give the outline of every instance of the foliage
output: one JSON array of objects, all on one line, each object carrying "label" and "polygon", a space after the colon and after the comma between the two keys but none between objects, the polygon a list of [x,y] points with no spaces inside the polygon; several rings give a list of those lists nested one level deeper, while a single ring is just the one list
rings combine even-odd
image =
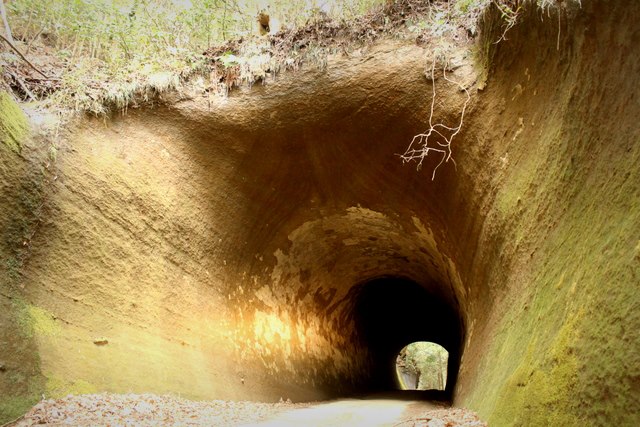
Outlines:
[{"label": "foliage", "polygon": [[[8,4],[8,17],[15,37],[22,49],[29,53],[43,46],[64,64],[62,71],[54,74],[55,90],[47,90],[46,96],[53,92],[50,102],[57,107],[63,106],[76,111],[88,110],[97,113],[104,113],[114,108],[125,109],[136,102],[154,98],[158,92],[178,89],[181,82],[196,74],[207,75],[206,62],[203,52],[228,40],[239,40],[251,38],[256,34],[258,12],[265,10],[271,17],[271,32],[303,25],[319,16],[330,16],[343,19],[349,19],[376,5],[383,4],[383,0],[353,0],[331,3],[308,0],[243,1],[235,0],[14,0]],[[25,97],[33,99],[41,91],[33,87],[33,79],[16,79],[16,68],[12,67],[14,80]]]},{"label": "foliage", "polygon": [[[52,105],[76,111],[91,111],[99,114],[155,99],[159,93],[168,90],[181,92],[182,84],[195,76],[218,79],[212,86],[223,94],[236,84],[260,81],[284,68],[296,69],[305,61],[323,66],[330,51],[348,52],[351,44],[369,42],[383,35],[392,35],[401,27],[404,35],[421,43],[463,42],[476,36],[478,17],[492,1],[508,11],[514,1],[494,0],[423,1],[419,0],[347,0],[339,2],[313,0],[14,0],[7,4],[9,21],[17,44],[27,53],[41,54],[41,46],[61,64],[50,80],[26,76],[22,78],[15,61],[4,73],[16,93],[26,99],[48,97]],[[270,16],[270,36],[258,38],[257,14],[262,10]],[[235,43],[243,47],[228,52],[216,50],[221,46]],[[210,67],[211,59],[220,56],[223,72]],[[217,51],[213,56],[203,53]]]},{"label": "foliage", "polygon": [[[180,53],[193,52],[202,52],[213,45],[248,35],[255,31],[255,18],[258,12],[266,7],[266,2],[229,0],[194,0],[187,2],[168,0],[14,0],[9,5],[10,18],[16,37],[28,42],[40,36],[67,58],[89,57],[103,60],[109,63],[120,64],[135,58],[172,57]],[[299,0],[281,1],[269,2],[268,12],[289,26],[302,25],[321,10],[325,13],[347,17],[361,13],[381,0],[352,0],[343,2],[341,6],[318,7],[319,2]]]},{"label": "foliage", "polygon": [[[398,373],[402,371],[412,374],[418,379],[417,389],[422,390],[444,390],[446,383],[447,373],[448,353],[444,348],[437,344],[430,342],[415,342],[405,347],[400,353],[396,362]],[[408,387],[414,386],[409,383]]]}]

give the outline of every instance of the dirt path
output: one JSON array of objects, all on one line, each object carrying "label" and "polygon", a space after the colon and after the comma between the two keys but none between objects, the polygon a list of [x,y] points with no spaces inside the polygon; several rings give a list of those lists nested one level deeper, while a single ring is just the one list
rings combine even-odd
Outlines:
[{"label": "dirt path", "polygon": [[403,415],[411,403],[407,401],[377,400],[341,400],[333,402],[317,404],[308,408],[291,410],[280,413],[263,422],[254,424],[245,424],[245,426],[251,425],[264,427],[313,426],[324,426],[328,427],[337,426],[363,427],[392,425],[401,420]]},{"label": "dirt path", "polygon": [[244,424],[243,427],[253,426],[260,427],[295,427],[303,425],[307,427],[367,427],[388,426],[407,427],[414,426],[443,427],[463,426],[468,427],[481,427],[487,425],[479,420],[476,415],[470,411],[454,408],[447,408],[438,404],[422,401],[418,401],[391,399],[346,399],[324,403],[315,404],[307,408],[289,410],[276,414],[261,422],[248,424]]},{"label": "dirt path", "polygon": [[220,401],[196,402],[169,396],[139,395],[95,394],[97,395],[69,396],[62,399],[42,401],[20,420],[9,425],[14,426],[112,426],[216,426],[225,427],[238,426],[285,427],[302,426],[335,427],[339,426],[360,427],[390,426],[405,427],[419,426],[438,427],[486,427],[473,412],[455,408],[449,408],[437,403],[395,398],[374,397],[369,399],[345,399],[327,402],[310,404],[238,402]]}]

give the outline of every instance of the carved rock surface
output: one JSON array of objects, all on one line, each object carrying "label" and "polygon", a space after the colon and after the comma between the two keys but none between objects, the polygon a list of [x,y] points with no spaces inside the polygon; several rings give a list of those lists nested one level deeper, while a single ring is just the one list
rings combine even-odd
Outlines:
[{"label": "carved rock surface", "polygon": [[[432,156],[419,172],[398,160],[413,136],[427,128],[433,83],[438,96],[434,119],[449,126],[457,125],[465,98],[457,86],[438,77],[432,82],[424,75],[429,49],[387,41],[358,56],[331,58],[325,71],[308,69],[282,75],[274,82],[232,92],[228,98],[194,98],[105,120],[85,119],[60,142],[54,169],[49,176],[36,166],[47,160],[36,140],[19,155],[3,151],[2,223],[3,245],[11,291],[2,297],[2,321],[23,332],[10,334],[15,355],[38,354],[28,372],[51,395],[93,391],[179,393],[187,397],[302,401],[393,387],[393,360],[403,345],[424,339],[442,344],[451,354],[448,391],[456,404],[474,409],[491,424],[576,425],[587,421],[632,424],[638,413],[639,325],[638,297],[640,200],[639,61],[638,5],[591,1],[561,16],[559,40],[557,15],[540,20],[540,11],[530,7],[508,37],[493,48],[486,88],[473,92],[462,130],[453,141],[453,161],[440,166],[433,182],[430,175],[439,158]],[[17,259],[13,239],[19,224],[9,212],[19,212],[31,229],[28,255]],[[45,210],[38,214],[19,183],[43,176],[46,184],[38,194]],[[472,88],[479,71],[469,55],[449,77]],[[110,344],[98,347],[92,339],[105,336]],[[483,44],[500,35],[487,30]],[[18,386],[2,386],[18,396]]]}]

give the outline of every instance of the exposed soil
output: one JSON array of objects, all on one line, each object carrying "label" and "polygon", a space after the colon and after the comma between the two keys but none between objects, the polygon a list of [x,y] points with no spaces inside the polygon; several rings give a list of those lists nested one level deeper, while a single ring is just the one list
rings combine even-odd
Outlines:
[{"label": "exposed soil", "polygon": [[[369,12],[350,21],[334,19],[321,12],[303,26],[284,30],[264,37],[251,36],[227,41],[202,53],[209,63],[200,67],[174,70],[176,80],[185,83],[184,87],[171,87],[174,91],[193,90],[190,80],[194,80],[194,75],[210,79],[205,88],[207,93],[215,89],[226,91],[233,87],[265,81],[284,70],[297,70],[306,64],[326,66],[328,55],[338,53],[351,55],[369,47],[378,40],[392,38],[411,40],[422,46],[431,45],[443,50],[447,45],[468,46],[477,35],[479,7],[465,12],[455,11],[447,1],[398,0],[373,9]],[[10,92],[20,101],[41,101],[50,107],[97,113],[108,113],[113,110],[149,105],[161,98],[165,90],[159,89],[148,81],[149,77],[131,70],[126,81],[120,81],[108,71],[107,64],[95,58],[84,65],[66,57],[50,46],[45,37],[27,41],[15,40],[13,44],[20,53],[0,41],[0,87]],[[417,22],[428,22],[434,15],[446,15],[448,20],[435,25],[416,26]],[[120,92],[127,100],[123,104],[111,98],[109,92]],[[248,59],[242,64],[224,57],[231,54]],[[88,66],[91,72],[74,74],[74,70]],[[131,86],[132,94],[123,89],[127,84]],[[76,81],[73,85],[68,81],[71,74]]]}]

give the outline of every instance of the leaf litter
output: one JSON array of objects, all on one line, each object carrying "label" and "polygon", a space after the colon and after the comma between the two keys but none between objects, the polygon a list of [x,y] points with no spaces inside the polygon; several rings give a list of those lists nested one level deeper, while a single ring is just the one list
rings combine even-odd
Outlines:
[{"label": "leaf litter", "polygon": [[289,400],[276,403],[239,402],[219,400],[207,401],[194,401],[172,396],[162,396],[150,394],[122,394],[102,393],[43,400],[36,405],[25,415],[18,420],[7,425],[13,427],[42,426],[107,426],[112,427],[133,426],[232,426],[259,421],[286,410],[306,407],[310,404],[294,404]]}]

